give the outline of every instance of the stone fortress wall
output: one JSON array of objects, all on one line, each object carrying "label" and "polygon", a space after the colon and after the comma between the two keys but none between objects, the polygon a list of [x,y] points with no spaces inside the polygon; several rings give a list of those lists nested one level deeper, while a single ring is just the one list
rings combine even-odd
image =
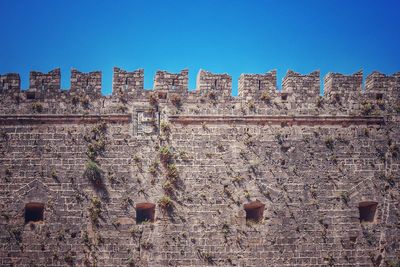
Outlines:
[{"label": "stone fortress wall", "polygon": [[200,70],[195,91],[188,91],[188,69],[175,74],[159,70],[154,77],[154,90],[144,90],[144,70],[129,72],[114,67],[112,96],[101,95],[101,72],[83,73],[72,69],[70,90],[60,90],[60,69],[47,73],[31,72],[29,89],[21,91],[19,74],[0,75],[0,266],[292,266],[400,266],[399,170],[400,72],[390,76],[375,72],[366,77],[364,85],[362,71],[349,76],[331,72],[324,79],[324,95],[320,96],[320,75],[318,71],[305,75],[288,71],[282,83],[282,91],[277,91],[276,71],[259,74],[242,74],[239,79],[239,96],[231,96],[232,78],[226,74],[216,74]]}]

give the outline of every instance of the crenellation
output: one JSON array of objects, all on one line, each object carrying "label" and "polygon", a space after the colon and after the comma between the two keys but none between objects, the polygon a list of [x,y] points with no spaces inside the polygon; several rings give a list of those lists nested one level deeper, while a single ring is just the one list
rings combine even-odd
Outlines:
[{"label": "crenellation", "polygon": [[281,96],[283,100],[288,102],[290,109],[310,110],[315,109],[320,93],[320,74],[319,70],[310,73],[305,75],[289,70],[284,78],[283,77]]},{"label": "crenellation", "polygon": [[325,76],[324,81],[324,94],[327,99],[332,103],[337,105],[347,107],[351,110],[362,98],[362,88],[363,72],[359,71],[351,75],[345,75],[338,73],[329,73]]},{"label": "crenellation", "polygon": [[0,75],[0,93],[13,92],[19,92],[21,88],[20,83],[21,83],[19,74],[15,73],[7,73],[9,74]]},{"label": "crenellation", "polygon": [[387,75],[375,72],[367,76],[364,93],[362,89],[362,72],[358,72],[352,75],[345,75],[337,73],[330,73],[324,78],[325,96],[320,96],[320,72],[316,71],[309,74],[301,74],[289,70],[282,82],[282,91],[277,91],[276,71],[272,70],[263,74],[241,74],[238,80],[238,97],[232,97],[231,93],[232,77],[227,74],[215,74],[202,70],[198,72],[196,90],[188,92],[188,70],[186,69],[178,73],[172,73],[165,71],[158,71],[154,78],[154,90],[144,90],[144,70],[140,69],[128,72],[115,66],[113,76],[112,95],[106,97],[101,94],[101,71],[85,73],[72,69],[71,74],[71,90],[60,90],[60,69],[56,69],[46,73],[34,71],[30,72],[30,85],[27,91],[20,91],[20,79],[18,74],[5,74],[0,77],[0,89],[10,105],[2,106],[3,111],[12,113],[16,112],[21,114],[36,110],[43,112],[61,113],[74,110],[78,113],[84,110],[88,112],[99,112],[124,113],[132,110],[132,103],[157,109],[159,105],[167,105],[176,113],[189,111],[193,114],[218,114],[222,113],[232,115],[248,114],[301,115],[335,114],[340,115],[381,115],[395,113],[400,110],[399,87],[400,73]]},{"label": "crenellation", "polygon": [[376,100],[381,100],[385,102],[389,101],[395,103],[400,100],[400,73],[396,73],[389,76],[376,71],[367,76],[365,83],[365,93],[369,99]]},{"label": "crenellation", "polygon": [[96,97],[101,96],[101,71],[95,71],[87,73],[84,73],[79,71],[75,69],[71,69],[71,86],[70,93],[73,94],[82,94],[87,95],[92,97]]},{"label": "crenellation", "polygon": [[241,74],[239,79],[238,92],[239,97],[248,100],[254,99],[255,100],[265,100],[272,97],[272,96],[276,95],[277,91],[276,82],[276,69],[271,71],[264,74]]},{"label": "crenellation", "polygon": [[232,77],[227,74],[214,74],[208,71],[200,70],[197,76],[196,89],[200,95],[207,96],[214,98],[231,98],[232,82]]},{"label": "crenellation", "polygon": [[170,73],[166,71],[157,71],[155,76],[154,79],[154,90],[159,90],[175,92],[181,93],[183,94],[188,91],[188,71],[189,70],[185,69],[178,73]]},{"label": "crenellation", "polygon": [[137,95],[141,94],[144,89],[144,70],[140,69],[130,72],[121,69],[117,67],[114,67],[113,72],[113,82],[112,87],[113,91],[113,95],[125,95],[123,94],[133,95],[137,96]]},{"label": "crenellation", "polygon": [[29,89],[27,90],[32,91],[44,93],[57,92],[60,90],[61,72],[60,68],[57,68],[47,73],[44,73],[36,71],[32,71],[30,72]]}]

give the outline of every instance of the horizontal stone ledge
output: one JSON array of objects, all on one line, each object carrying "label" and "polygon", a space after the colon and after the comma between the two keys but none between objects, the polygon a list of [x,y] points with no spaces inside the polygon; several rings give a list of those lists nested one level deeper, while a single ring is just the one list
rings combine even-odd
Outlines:
[{"label": "horizontal stone ledge", "polygon": [[176,115],[169,117],[171,123],[188,124],[199,124],[203,123],[216,124],[248,124],[271,125],[340,125],[345,127],[351,125],[381,125],[385,123],[384,117],[372,116],[287,116],[283,115],[267,116],[260,115],[256,116],[236,116],[204,115],[182,116]]},{"label": "horizontal stone ledge", "polygon": [[46,114],[36,114],[34,115],[30,114],[28,115],[0,115],[0,125],[4,125],[43,124],[68,124],[97,123],[103,121],[109,123],[130,123],[132,120],[132,114],[90,114],[84,115],[80,114],[72,115]]}]

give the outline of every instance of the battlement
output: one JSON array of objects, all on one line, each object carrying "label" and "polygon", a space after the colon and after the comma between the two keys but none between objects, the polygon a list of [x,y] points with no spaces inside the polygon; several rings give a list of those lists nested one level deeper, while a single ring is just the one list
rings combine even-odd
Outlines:
[{"label": "battlement", "polygon": [[227,74],[214,74],[208,71],[200,70],[197,76],[197,82],[196,82],[198,93],[201,95],[210,95],[210,94],[214,97],[231,97],[232,85],[232,77]]},{"label": "battlement", "polygon": [[31,72],[29,89],[21,91],[19,74],[0,75],[0,246],[0,266],[185,266],[189,267],[212,266],[398,266],[389,262],[400,254],[399,202],[400,166],[400,104],[399,100],[400,72],[390,76],[376,72],[368,75],[363,93],[361,72],[351,75],[331,73],[325,77],[325,96],[320,95],[320,71],[304,74],[288,71],[282,83],[282,91],[277,90],[277,74],[275,70],[260,74],[241,74],[238,80],[239,97],[231,96],[232,76],[199,70],[195,91],[188,91],[188,69],[177,73],[159,71],[155,74],[153,90],[144,90],[144,71],[140,69],[131,71],[114,68],[112,88],[112,95],[101,96],[101,71],[85,73],[71,70],[71,90],[60,90],[60,69],[47,73]]},{"label": "battlement", "polygon": [[318,95],[320,90],[320,71],[315,71],[309,74],[303,75],[299,73],[289,70],[286,75],[283,79],[282,86],[282,92],[291,94],[294,96],[300,96],[304,94],[314,97]]},{"label": "battlement", "polygon": [[7,73],[9,74],[0,75],[0,91],[1,93],[18,92],[20,89],[20,78],[19,74],[15,73]]},{"label": "battlement", "polygon": [[101,73],[100,71],[96,71],[87,73],[83,73],[75,69],[71,69],[71,88],[70,90],[71,94],[84,94],[92,96],[100,96],[101,94]]},{"label": "battlement", "polygon": [[360,98],[362,93],[362,81],[363,75],[362,70],[351,75],[345,75],[338,73],[328,73],[324,80],[324,92],[327,97],[332,101],[341,102],[342,100],[345,102],[353,101]]},{"label": "battlement", "polygon": [[299,73],[289,70],[286,75],[283,79],[282,84],[282,98],[291,104],[290,109],[311,109],[316,105],[320,90],[320,71],[315,71],[309,74],[303,75]]},{"label": "battlement", "polygon": [[239,97],[247,99],[259,99],[263,97],[275,95],[277,89],[276,84],[276,69],[271,71],[264,74],[241,74],[239,80],[238,93]]},{"label": "battlement", "polygon": [[[154,77],[154,85],[153,90],[157,92],[156,96],[163,102],[173,99],[183,103],[188,102],[203,102],[210,98],[213,104],[240,101],[244,100],[252,106],[251,102],[260,103],[267,103],[269,108],[280,108],[295,112],[316,114],[316,110],[329,106],[341,113],[351,114],[355,110],[360,110],[364,102],[369,102],[383,111],[385,105],[392,106],[391,111],[397,110],[399,105],[400,85],[400,72],[389,76],[375,71],[366,77],[365,84],[365,91],[363,91],[363,75],[362,71],[349,75],[337,73],[328,73],[324,79],[324,95],[320,96],[320,71],[315,71],[305,75],[289,70],[282,81],[282,91],[277,91],[277,76],[276,69],[262,74],[241,74],[238,80],[238,97],[232,97],[232,77],[227,74],[216,74],[203,70],[198,71],[195,91],[188,92],[188,70],[185,69],[178,73],[172,73],[165,71],[157,71]],[[0,91],[3,95],[21,93],[20,101],[31,100],[38,100],[45,101],[52,98],[56,100],[61,96],[67,100],[77,96],[86,98],[85,102],[101,98],[101,77],[102,73],[98,71],[84,73],[75,69],[71,69],[71,87],[69,91],[60,91],[60,85],[61,75],[59,67],[47,73],[35,71],[30,72],[29,89],[20,93],[20,78],[18,74],[12,73],[0,76]],[[113,101],[133,101],[131,100],[149,101],[151,90],[144,90],[144,70],[140,69],[129,72],[116,67],[113,71],[112,96]]]},{"label": "battlement", "polygon": [[60,89],[61,73],[60,68],[58,68],[46,73],[44,73],[36,71],[31,71],[30,74],[30,81],[29,90],[31,91],[50,92],[59,91]]},{"label": "battlement", "polygon": [[392,98],[399,99],[400,93],[400,71],[390,76],[388,76],[376,71],[367,76],[365,83],[365,90],[366,94],[370,95],[371,98],[375,97],[377,99],[385,99]]},{"label": "battlement", "polygon": [[186,69],[181,71],[181,72],[177,74],[173,73],[170,73],[166,71],[157,71],[155,76],[154,79],[154,87],[152,87],[156,90],[159,90],[172,91],[184,93],[188,90],[188,70]]},{"label": "battlement", "polygon": [[124,93],[136,95],[144,90],[144,70],[142,69],[137,70],[130,72],[128,72],[114,66],[113,80],[112,91],[113,89],[113,94],[122,94]]}]

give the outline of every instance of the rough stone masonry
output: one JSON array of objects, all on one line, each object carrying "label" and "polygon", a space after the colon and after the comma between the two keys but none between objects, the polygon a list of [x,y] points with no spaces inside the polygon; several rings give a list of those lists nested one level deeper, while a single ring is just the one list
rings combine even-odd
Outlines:
[{"label": "rough stone masonry", "polygon": [[319,71],[304,75],[289,70],[282,83],[282,90],[277,90],[276,71],[263,74],[241,74],[239,81],[239,97],[231,96],[232,76],[200,70],[195,91],[188,91],[188,70],[178,73],[156,72],[153,90],[144,90],[144,70],[129,72],[115,67],[112,96],[101,95],[101,72],[83,73],[72,69],[70,90],[60,90],[60,69],[47,73],[31,72],[29,89],[21,91],[19,74],[0,75],[0,266],[238,266],[242,267],[273,266],[400,266],[399,178],[400,174],[400,72],[390,76],[375,72],[367,77],[363,87],[363,74],[359,72],[349,76],[331,72],[324,78],[324,95],[320,96],[320,75]]}]

